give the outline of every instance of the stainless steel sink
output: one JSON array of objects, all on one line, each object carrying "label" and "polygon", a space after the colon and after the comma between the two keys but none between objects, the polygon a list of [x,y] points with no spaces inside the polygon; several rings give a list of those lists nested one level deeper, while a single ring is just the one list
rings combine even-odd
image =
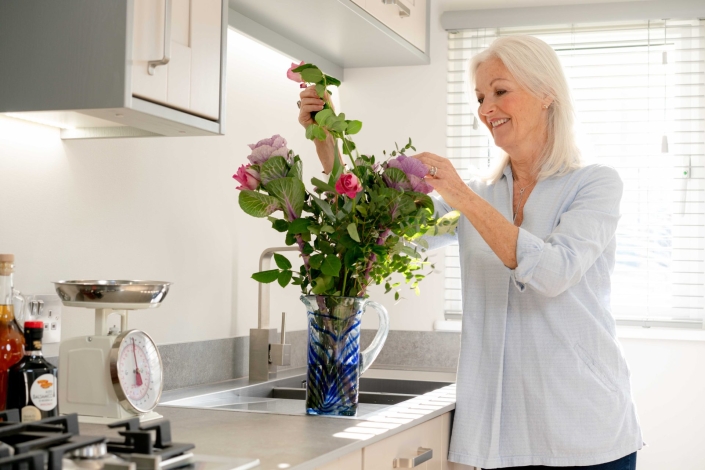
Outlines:
[{"label": "stainless steel sink", "polygon": [[[297,370],[279,374],[279,378],[261,383],[251,383],[245,378],[216,384],[164,392],[160,406],[215,409],[287,414],[305,414],[305,371]],[[372,373],[370,377],[361,377],[360,383],[358,419],[362,415],[371,413],[453,383],[453,380],[430,380],[407,378],[390,378],[376,377]]]}]

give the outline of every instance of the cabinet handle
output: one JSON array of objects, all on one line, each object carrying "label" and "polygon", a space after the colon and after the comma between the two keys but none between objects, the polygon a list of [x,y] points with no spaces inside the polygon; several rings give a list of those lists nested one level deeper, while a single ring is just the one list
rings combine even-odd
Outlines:
[{"label": "cabinet handle", "polygon": [[401,18],[405,18],[410,17],[411,11],[407,6],[403,4],[401,0],[382,0],[383,3],[387,5],[395,5],[398,7],[399,11],[399,15]]},{"label": "cabinet handle", "polygon": [[148,63],[148,71],[149,75],[154,75],[155,68],[159,66],[168,64],[170,60],[171,25],[171,20],[172,0],[165,0],[165,12],[164,35],[164,54],[162,59],[150,61]]},{"label": "cabinet handle", "polygon": [[395,458],[393,462],[393,468],[414,468],[421,464],[430,460],[433,456],[433,449],[427,448],[419,447],[417,451],[417,456],[411,459],[407,458]]}]

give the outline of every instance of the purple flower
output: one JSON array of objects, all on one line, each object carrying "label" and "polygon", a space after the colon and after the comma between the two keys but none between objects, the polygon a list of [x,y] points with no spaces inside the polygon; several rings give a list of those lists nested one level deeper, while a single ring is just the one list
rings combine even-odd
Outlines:
[{"label": "purple flower", "polygon": [[390,178],[384,177],[385,182],[390,188],[408,190],[425,194],[431,193],[433,189],[424,179],[428,172],[426,165],[416,158],[408,157],[405,155],[401,154],[397,157],[387,162],[386,167],[400,169],[406,176],[409,182],[400,182],[392,181]]},{"label": "purple flower", "polygon": [[261,140],[255,144],[248,144],[252,151],[252,154],[247,157],[252,164],[262,164],[274,156],[281,156],[288,159],[289,150],[286,146],[287,142],[284,138],[277,134],[268,139]]}]

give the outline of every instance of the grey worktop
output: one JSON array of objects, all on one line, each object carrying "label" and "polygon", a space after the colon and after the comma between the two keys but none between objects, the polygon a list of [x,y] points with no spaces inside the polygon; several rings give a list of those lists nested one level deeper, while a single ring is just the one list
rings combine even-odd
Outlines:
[{"label": "grey worktop", "polygon": [[[172,422],[172,441],[185,442],[196,444],[196,453],[235,457],[246,457],[261,460],[261,470],[286,468],[300,470],[314,469],[364,447],[453,410],[455,406],[455,385],[450,385],[383,410],[364,419],[340,419],[331,417],[282,415],[225,410],[166,407],[160,406],[155,410]],[[407,371],[381,371],[370,369],[365,375],[404,378],[418,378],[420,373]],[[81,424],[81,433],[117,435],[106,431],[106,426]]]}]

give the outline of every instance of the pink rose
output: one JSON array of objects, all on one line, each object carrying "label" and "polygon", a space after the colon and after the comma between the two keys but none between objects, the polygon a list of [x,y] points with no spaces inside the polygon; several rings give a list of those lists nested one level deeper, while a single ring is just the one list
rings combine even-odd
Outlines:
[{"label": "pink rose", "polygon": [[350,198],[354,198],[356,194],[362,191],[362,187],[358,179],[354,174],[351,173],[341,174],[335,185],[335,189],[339,194],[348,196]]},{"label": "pink rose", "polygon": [[260,183],[260,176],[258,172],[251,168],[250,169],[251,165],[242,165],[234,176],[232,177],[241,184],[235,189],[242,190],[253,190],[257,189]]},{"label": "pink rose", "polygon": [[304,81],[303,80],[300,73],[294,73],[293,70],[294,69],[299,67],[305,63],[303,60],[300,64],[298,64],[292,63],[290,68],[287,71],[287,78],[298,83],[302,83]]},{"label": "pink rose", "polygon": [[289,149],[286,147],[287,143],[285,139],[279,135],[275,135],[270,138],[261,140],[255,144],[248,144],[252,151],[252,154],[247,157],[251,164],[262,164],[274,156],[281,156],[288,159]]}]

